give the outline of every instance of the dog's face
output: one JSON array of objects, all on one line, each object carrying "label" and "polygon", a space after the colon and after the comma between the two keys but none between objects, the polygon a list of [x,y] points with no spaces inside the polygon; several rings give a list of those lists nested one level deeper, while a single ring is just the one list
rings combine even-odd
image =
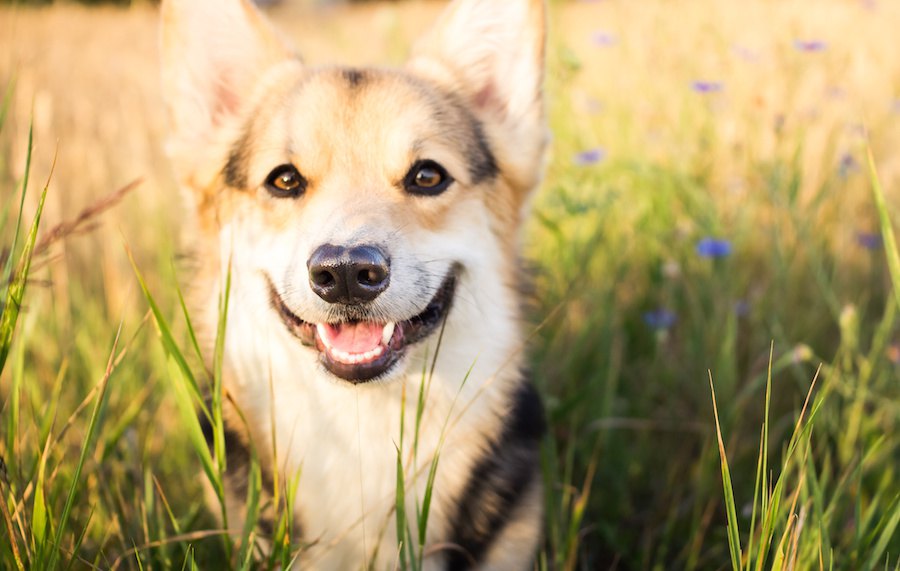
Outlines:
[{"label": "dog's face", "polygon": [[446,319],[463,310],[469,328],[492,327],[478,320],[478,311],[497,311],[457,299],[477,289],[482,303],[502,304],[501,318],[510,319],[509,303],[498,298],[504,288],[516,286],[517,238],[526,199],[540,178],[545,142],[541,89],[543,58],[543,8],[539,0],[457,0],[445,13],[441,25],[424,40],[404,70],[307,67],[294,57],[251,4],[237,0],[170,0],[163,5],[164,85],[175,127],[172,151],[182,182],[194,196],[200,241],[209,251],[200,254],[210,279],[221,282],[224,269],[235,277],[232,306],[248,299],[265,299],[264,312],[294,337],[304,354],[338,378],[355,383],[394,376],[405,369],[408,354],[423,340],[435,337]]}]

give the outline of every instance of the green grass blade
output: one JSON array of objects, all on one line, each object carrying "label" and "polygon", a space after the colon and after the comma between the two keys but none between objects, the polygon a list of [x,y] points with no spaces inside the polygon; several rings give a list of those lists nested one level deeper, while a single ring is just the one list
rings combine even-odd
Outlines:
[{"label": "green grass blade", "polygon": [[435,480],[440,457],[440,449],[435,451],[430,465],[423,498],[421,511],[418,522],[419,560],[419,566],[421,567],[423,563],[427,528]]},{"label": "green grass blade", "polygon": [[187,435],[193,449],[200,459],[202,468],[207,478],[210,482],[220,502],[224,502],[224,489],[201,427],[195,408],[196,402],[188,387],[190,382],[184,377],[183,371],[174,358],[169,355],[167,362],[174,398],[181,417],[181,426],[187,431]]},{"label": "green grass blade", "polygon": [[[81,547],[86,537],[95,513],[95,509],[92,508],[84,525],[81,531],[78,535],[74,543],[72,550],[72,554],[78,554]],[[76,559],[75,557],[72,557],[66,567],[66,571],[71,568]]]},{"label": "green grass blade", "polygon": [[212,424],[213,419],[209,409],[205,405],[196,379],[172,334],[167,322],[153,296],[150,292],[138,268],[130,250],[126,246],[126,251],[145,298],[149,304],[166,357],[166,363],[176,404],[182,420],[182,427],[186,429],[188,438],[201,463],[202,468],[221,505],[224,506],[224,486],[217,467],[204,437],[196,411],[198,406]]},{"label": "green grass blade", "polygon": [[709,377],[716,428],[716,433],[719,451],[728,525],[728,541],[733,571],[740,571],[742,558],[740,543],[738,523],[736,512],[732,482],[720,426],[719,417],[711,371]]},{"label": "green grass blade", "polygon": [[80,476],[89,450],[99,425],[99,414],[105,400],[109,380],[115,368],[115,357],[123,325],[120,321],[109,357],[106,370],[100,383],[100,387],[89,422],[87,432],[84,439],[63,509],[58,522],[54,539],[55,548],[51,551],[50,560],[47,568],[52,569],[56,567],[56,561],[62,547],[62,536],[67,528],[68,519],[78,491],[80,482]]},{"label": "green grass blade", "polygon": [[45,545],[48,533],[49,521],[48,523],[47,507],[44,494],[45,480],[45,463],[46,456],[44,456],[41,461],[35,486],[35,493],[32,514],[31,530],[32,540],[32,549],[35,554],[36,561],[41,561],[45,552]]},{"label": "green grass blade", "polygon": [[241,569],[247,571],[253,568],[253,550],[255,542],[255,530],[259,517],[260,507],[259,503],[261,492],[261,469],[255,449],[251,447],[251,458],[247,485],[248,495],[246,505],[246,515],[242,532],[240,549],[238,559],[241,563]]},{"label": "green grass blade", "polygon": [[890,541],[895,538],[895,534],[900,524],[900,496],[895,497],[891,507],[884,519],[878,539],[873,547],[868,551],[868,559],[863,569],[869,570],[873,569],[879,564],[882,557],[886,559],[885,564],[889,560],[889,556],[884,555]]},{"label": "green grass blade", "polygon": [[[3,283],[6,284],[10,283],[13,270],[12,262],[14,260],[21,229],[22,219],[24,212],[24,208],[25,198],[27,191],[31,168],[33,145],[33,122],[29,127],[25,167],[20,193],[19,207],[12,242],[9,251],[9,256],[6,261],[6,265],[3,271]],[[42,198],[38,213],[40,213],[43,203]],[[2,371],[2,362],[0,362],[0,371]]]},{"label": "green grass blade", "polygon": [[18,347],[11,378],[12,382],[9,392],[8,409],[6,413],[6,449],[9,455],[7,459],[8,468],[13,471],[17,470],[19,464],[17,455],[18,445],[17,439],[19,435],[21,398],[22,394],[25,346],[23,344]]},{"label": "green grass blade", "polygon": [[[212,422],[214,457],[215,464],[218,471],[218,481],[223,483],[227,469],[227,456],[225,446],[225,431],[223,413],[224,388],[223,383],[223,365],[227,326],[227,320],[231,283],[231,260],[229,259],[225,285],[225,289],[219,300],[219,311],[214,354],[214,369],[212,399]],[[220,503],[220,511],[223,525],[227,530],[229,526],[227,509],[223,494]],[[223,539],[227,557],[231,560],[232,548],[232,543],[229,535],[224,535]]]},{"label": "green grass blade", "polygon": [[[28,234],[18,263],[18,267],[6,293],[6,298],[0,319],[0,372],[2,372],[8,356],[19,313],[21,308],[27,283],[27,278],[31,267],[32,255],[37,236],[38,229],[49,185],[50,177],[44,187]],[[26,180],[23,186],[18,222],[8,263],[12,260],[16,241],[18,237],[27,182],[28,171],[30,167],[31,147],[31,132],[29,132],[29,148],[26,169]],[[5,275],[9,275],[10,269],[8,268]],[[50,175],[52,178],[52,167]]]},{"label": "green grass blade", "polygon": [[406,384],[402,388],[400,418],[400,433],[399,444],[395,446],[397,455],[396,466],[395,507],[395,513],[396,535],[398,543],[400,568],[405,571],[407,567],[406,553],[409,548],[404,540],[407,531],[406,512],[405,489],[405,480],[403,464],[403,447],[405,428],[406,390]]},{"label": "green grass blade", "polygon": [[[753,500],[747,550],[748,555],[747,564],[747,571],[751,569],[751,559],[753,551],[753,540],[756,527],[757,515],[761,516],[767,512],[768,494],[768,449],[772,376],[774,353],[774,341],[770,341],[770,348],[766,379],[765,408],[763,423],[760,440],[760,450],[757,465],[757,473],[754,485],[754,496]],[[758,562],[762,558],[763,544],[767,544],[767,540],[761,538],[760,552],[757,557]]]},{"label": "green grass blade", "polygon": [[[130,249],[126,246],[126,252],[145,298],[151,310],[164,351],[179,369],[178,378],[182,378],[187,384],[187,388],[189,393],[208,420],[212,422],[212,415],[209,409],[205,404],[200,387],[178,344],[175,340],[168,323],[153,296],[150,292],[142,275],[137,266]],[[173,369],[169,368],[170,374]]]},{"label": "green grass blade", "polygon": [[892,283],[895,300],[900,308],[900,255],[885,198],[877,172],[871,148],[867,148],[867,154],[870,182],[879,217],[880,227]]},{"label": "green grass blade", "polygon": [[184,318],[191,345],[199,361],[202,362],[203,358],[199,343],[195,333],[195,329],[191,320],[182,289],[176,279],[175,287],[182,314]]}]

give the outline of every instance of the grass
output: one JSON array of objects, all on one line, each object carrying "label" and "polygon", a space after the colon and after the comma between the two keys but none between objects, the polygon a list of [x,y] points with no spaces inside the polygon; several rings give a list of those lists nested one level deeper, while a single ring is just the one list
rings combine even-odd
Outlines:
[{"label": "grass", "polygon": [[[540,569],[900,569],[900,323],[900,265],[892,229],[897,224],[900,56],[889,41],[900,22],[900,5],[824,0],[811,12],[801,0],[747,4],[690,0],[675,7],[658,1],[554,4],[548,81],[555,146],[527,233],[527,256],[533,267],[531,366],[547,407],[550,429],[542,451],[546,514]],[[298,475],[269,491],[252,468],[246,507],[276,514],[272,555],[265,559],[250,547],[257,538],[251,527],[227,536],[203,500],[202,480],[220,488],[225,456],[208,454],[193,411],[205,407],[222,450],[220,372],[204,370],[178,287],[190,278],[176,267],[177,194],[160,146],[164,120],[158,101],[153,7],[138,3],[128,10],[61,5],[43,10],[0,7],[0,215],[3,316],[0,320],[0,494],[0,568],[155,569],[289,567],[303,545],[291,544],[291,505]],[[397,61],[434,7],[369,5],[307,17],[305,10],[289,3],[277,9],[310,61]],[[419,569],[430,499],[422,497],[417,511],[399,518],[398,566]],[[370,31],[369,44],[354,40],[361,26]],[[208,405],[198,398],[208,386],[216,396]],[[408,456],[415,442],[403,441],[397,453]],[[49,178],[46,194],[32,182]]]}]

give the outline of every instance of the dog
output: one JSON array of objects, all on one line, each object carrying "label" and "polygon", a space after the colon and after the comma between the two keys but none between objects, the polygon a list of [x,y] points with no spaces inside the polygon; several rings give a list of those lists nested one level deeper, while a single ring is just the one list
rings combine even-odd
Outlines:
[{"label": "dog", "polygon": [[[543,94],[545,0],[453,0],[401,68],[316,67],[305,64],[263,14],[247,0],[164,0],[161,7],[162,89],[172,127],[167,149],[188,205],[187,257],[193,262],[189,313],[210,355],[221,319],[226,320],[222,354],[226,516],[230,529],[243,529],[250,457],[258,458],[267,505],[259,519],[259,537],[271,536],[276,512],[274,482],[298,482],[291,506],[300,569],[393,569],[403,548],[422,556],[425,569],[526,569],[533,565],[542,530],[543,491],[539,469],[539,446],[544,430],[543,407],[525,372],[520,236],[531,196],[541,181],[548,141]],[[407,538],[397,535],[398,471],[409,531]],[[430,511],[421,531],[416,513],[430,489]],[[424,532],[424,544],[403,546]]]}]

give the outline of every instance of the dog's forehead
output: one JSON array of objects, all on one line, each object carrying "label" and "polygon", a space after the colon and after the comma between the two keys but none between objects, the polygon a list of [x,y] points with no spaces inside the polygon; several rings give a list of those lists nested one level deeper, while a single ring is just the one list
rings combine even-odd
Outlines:
[{"label": "dog's forehead", "polygon": [[439,158],[460,163],[456,166],[466,172],[458,174],[472,181],[494,175],[495,161],[484,136],[481,123],[458,96],[402,71],[386,69],[332,68],[311,72],[286,98],[288,137],[291,150],[302,157],[312,155],[324,158],[331,155],[349,160],[356,159],[371,161],[389,170],[393,168],[405,170],[415,158]]},{"label": "dog's forehead", "polygon": [[229,184],[240,189],[263,179],[274,166],[292,161],[309,180],[323,180],[342,172],[372,176],[391,183],[397,183],[416,160],[431,159],[442,163],[457,180],[472,185],[492,179],[498,174],[497,162],[480,121],[459,95],[399,70],[364,68],[326,68],[306,70],[292,81],[285,78],[280,89],[263,99],[244,124],[243,135],[233,143],[225,170]]},{"label": "dog's forehead", "polygon": [[443,109],[438,97],[424,86],[400,75],[382,71],[347,68],[314,72],[291,93],[287,101],[293,138],[301,140],[315,140],[317,144],[327,143],[335,145],[345,144],[374,146],[379,148],[392,144],[414,144],[417,138],[430,138],[453,127],[447,116],[451,108]]}]

